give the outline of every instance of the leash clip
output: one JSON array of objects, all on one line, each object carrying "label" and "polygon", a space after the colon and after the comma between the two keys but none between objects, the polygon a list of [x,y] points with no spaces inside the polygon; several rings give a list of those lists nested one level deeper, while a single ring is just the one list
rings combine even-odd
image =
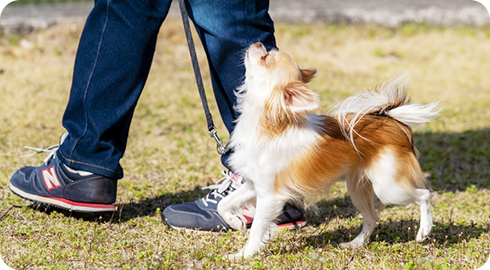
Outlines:
[{"label": "leash clip", "polygon": [[203,107],[206,117],[208,129],[208,135],[214,138],[217,143],[217,152],[221,155],[227,152],[229,150],[224,145],[222,140],[218,136],[216,127],[214,126],[212,116],[209,109],[200,71],[191,31],[187,11],[184,0],[179,0],[179,4],[185,32],[190,54],[192,63],[197,86],[202,103]]},{"label": "leash clip", "polygon": [[227,148],[223,145],[223,141],[218,137],[217,133],[217,129],[214,125],[208,132],[208,135],[213,138],[214,138],[217,144],[217,150],[218,154],[222,155],[223,154],[227,152]]}]

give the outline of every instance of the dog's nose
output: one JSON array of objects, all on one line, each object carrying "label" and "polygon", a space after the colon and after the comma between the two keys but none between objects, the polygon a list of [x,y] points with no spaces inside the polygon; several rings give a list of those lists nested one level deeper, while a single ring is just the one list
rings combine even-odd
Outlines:
[{"label": "dog's nose", "polygon": [[266,51],[266,49],[264,45],[260,42],[256,42],[255,44],[251,45],[249,49],[250,49],[250,51],[257,53],[265,53]]},{"label": "dog's nose", "polygon": [[252,47],[261,48],[263,47],[263,44],[260,42],[256,42],[256,43],[252,45]]}]

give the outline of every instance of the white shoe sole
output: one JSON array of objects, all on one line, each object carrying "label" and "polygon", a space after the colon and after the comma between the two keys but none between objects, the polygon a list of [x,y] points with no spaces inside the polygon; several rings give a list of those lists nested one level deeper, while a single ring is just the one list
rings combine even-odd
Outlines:
[{"label": "white shoe sole", "polygon": [[10,186],[11,191],[22,198],[36,202],[54,206],[68,210],[79,212],[91,213],[108,212],[112,212],[116,210],[115,205],[111,204],[96,204],[88,203],[76,202],[61,198],[49,197],[40,196],[27,193],[17,188],[10,183],[9,188]]}]

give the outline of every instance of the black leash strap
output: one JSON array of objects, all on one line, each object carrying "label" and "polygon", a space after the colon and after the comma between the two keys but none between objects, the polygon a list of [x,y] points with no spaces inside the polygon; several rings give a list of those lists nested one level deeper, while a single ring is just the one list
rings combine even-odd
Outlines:
[{"label": "black leash strap", "polygon": [[215,139],[217,143],[217,150],[220,155],[226,152],[227,150],[223,143],[220,139],[217,134],[217,129],[215,126],[208,106],[207,99],[203,84],[200,70],[196,52],[190,27],[187,11],[184,0],[179,0],[179,4],[185,32],[186,37],[192,62],[194,72],[196,81],[206,118],[208,128],[208,132],[209,136]]}]

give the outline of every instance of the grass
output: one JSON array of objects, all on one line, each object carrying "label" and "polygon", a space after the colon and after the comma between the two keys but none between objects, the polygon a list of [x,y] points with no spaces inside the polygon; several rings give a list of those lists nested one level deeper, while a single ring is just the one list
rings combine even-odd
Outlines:
[{"label": "grass", "polygon": [[[389,207],[380,214],[380,222],[367,247],[357,250],[342,250],[337,245],[356,236],[361,229],[362,219],[351,202],[343,182],[338,183],[330,195],[317,202],[317,211],[308,211],[309,226],[300,231],[281,231],[265,249],[263,253],[241,262],[225,261],[224,254],[238,252],[247,237],[237,232],[211,233],[190,233],[170,229],[161,223],[160,213],[167,205],[195,200],[206,194],[200,188],[216,181],[222,168],[212,140],[207,136],[204,116],[196,88],[183,32],[179,21],[166,21],[162,29],[151,73],[135,113],[126,154],[121,162],[125,170],[125,178],[118,182],[118,211],[100,216],[73,213],[29,203],[12,194],[8,187],[9,178],[20,166],[41,164],[43,157],[20,158],[25,153],[24,145],[46,147],[56,143],[63,131],[61,118],[68,99],[75,53],[82,25],[62,25],[29,34],[5,35],[0,38],[0,187],[0,214],[14,205],[0,220],[0,253],[3,260],[14,269],[183,269],[477,269],[490,257],[490,111],[488,107],[490,100],[490,28],[449,28],[410,24],[394,29],[376,26],[326,25],[294,25],[278,24],[276,28],[278,45],[287,52],[304,68],[315,67],[319,71],[311,86],[322,98],[322,108],[317,112],[327,112],[331,104],[361,90],[371,89],[383,81],[407,72],[411,74],[408,90],[414,103],[425,103],[440,100],[444,109],[438,120],[424,126],[427,130],[416,130],[415,139],[421,154],[421,164],[435,193],[433,204],[434,230],[427,242],[419,245],[414,241],[419,215],[417,207]],[[212,113],[218,118],[202,48],[198,48]],[[219,134],[226,139],[224,126],[219,122]]]}]

